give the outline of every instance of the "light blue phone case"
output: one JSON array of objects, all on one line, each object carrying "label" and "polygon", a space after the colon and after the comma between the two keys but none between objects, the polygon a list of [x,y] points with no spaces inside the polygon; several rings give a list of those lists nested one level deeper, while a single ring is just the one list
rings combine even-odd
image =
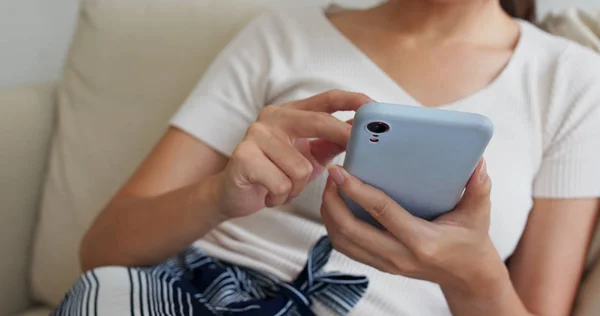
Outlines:
[{"label": "light blue phone case", "polygon": [[[363,181],[382,190],[412,214],[419,217],[429,220],[451,210],[456,206],[469,179],[493,134],[493,123],[483,115],[430,108],[378,103],[370,103],[360,107],[355,116],[344,165],[345,169]],[[356,203],[344,196],[345,201],[355,216],[377,227],[382,226]],[[379,129],[386,124],[389,129],[382,133],[373,133],[366,127],[371,123],[380,122]]]}]

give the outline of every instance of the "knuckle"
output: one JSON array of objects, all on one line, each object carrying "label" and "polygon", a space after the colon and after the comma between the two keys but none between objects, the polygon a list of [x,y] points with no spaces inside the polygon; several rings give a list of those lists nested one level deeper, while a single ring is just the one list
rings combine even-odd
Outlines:
[{"label": "knuckle", "polygon": [[415,255],[418,260],[422,262],[432,263],[436,261],[439,255],[439,243],[428,240],[421,239],[417,244],[415,251]]},{"label": "knuckle", "polygon": [[350,195],[354,195],[358,194],[362,192],[361,187],[361,183],[359,182],[355,179],[348,179],[342,184],[342,188],[343,186],[345,192]]},{"label": "knuckle", "polygon": [[305,159],[304,158],[303,163],[304,164],[303,169],[304,177],[308,178],[313,175],[312,174],[314,170],[312,163],[311,163]]},{"label": "knuckle", "polygon": [[275,105],[269,104],[271,105],[265,105],[267,106],[263,107],[263,111],[265,111],[265,113],[271,113],[277,111],[279,108],[280,107]]},{"label": "knuckle", "polygon": [[266,132],[267,128],[263,123],[259,122],[254,122],[249,126],[247,130],[246,135],[251,136],[257,136],[262,134]]},{"label": "knuckle", "polygon": [[323,124],[328,124],[330,121],[332,117],[329,113],[323,112],[314,112],[313,115],[313,119],[316,123]]},{"label": "knuckle", "polygon": [[491,178],[488,177],[484,183],[484,191],[488,197],[489,200],[489,198],[491,193],[492,187],[492,182]]},{"label": "knuckle", "polygon": [[269,118],[275,114],[273,113],[276,113],[278,109],[278,107],[273,105],[267,105],[262,108],[258,116],[258,121],[263,121]]},{"label": "knuckle", "polygon": [[266,120],[270,115],[270,106],[265,106],[259,113],[257,118],[257,122],[261,122]]},{"label": "knuckle", "polygon": [[325,102],[328,106],[329,107],[333,107],[344,93],[342,90],[338,89],[334,89],[327,91],[325,94]]},{"label": "knuckle", "polygon": [[376,198],[370,206],[369,210],[372,216],[376,218],[380,217],[386,214],[387,210],[389,209],[390,199],[386,196],[382,197]]},{"label": "knuckle", "polygon": [[[325,206],[325,201],[323,201],[324,203],[321,205],[320,210],[320,214],[323,219],[327,218],[328,214],[327,216],[327,211]],[[324,224],[327,226],[327,223]],[[325,220],[324,221],[325,223]]]},{"label": "knuckle", "polygon": [[491,182],[488,178],[484,183],[480,184],[484,187],[481,187],[479,192],[476,195],[476,197],[471,207],[475,207],[479,213],[485,214],[489,214],[491,211],[491,207],[492,205],[490,193],[491,193]]},{"label": "knuckle", "polygon": [[476,196],[481,199],[484,199],[489,200],[490,198],[492,186],[492,182],[490,178],[488,177],[484,182],[479,185],[479,189],[478,187],[477,190]]},{"label": "knuckle", "polygon": [[341,221],[337,223],[337,229],[341,236],[344,236],[345,238],[349,238],[355,235],[354,223],[353,222],[351,218],[346,218]]},{"label": "knuckle", "polygon": [[334,101],[346,92],[340,89],[331,89],[326,92],[327,100],[330,101]]},{"label": "knuckle", "polygon": [[335,194],[339,194],[333,188],[332,186],[327,186],[323,192],[323,203],[327,205],[329,205],[334,200],[335,196]]},{"label": "knuckle", "polygon": [[291,176],[293,180],[298,181],[305,180],[309,178],[312,174],[313,170],[313,165],[304,158],[299,158],[297,162],[294,163],[295,166],[293,170],[293,174]]},{"label": "knuckle", "polygon": [[281,145],[281,139],[273,133],[268,131],[264,131],[264,134],[263,134],[261,139],[257,141],[261,150],[269,152],[274,151],[278,151],[278,149]]},{"label": "knuckle", "polygon": [[325,129],[332,125],[332,118],[331,114],[324,112],[312,112],[308,118],[313,129],[319,130],[321,129]]},{"label": "knuckle", "polygon": [[292,187],[292,182],[287,179],[283,180],[280,180],[279,182],[274,185],[272,193],[276,195],[283,195],[289,193]]},{"label": "knuckle", "polygon": [[251,156],[252,153],[254,149],[253,150],[254,145],[252,142],[248,141],[242,141],[235,149],[232,154],[230,158],[231,160],[238,161],[245,159]]}]

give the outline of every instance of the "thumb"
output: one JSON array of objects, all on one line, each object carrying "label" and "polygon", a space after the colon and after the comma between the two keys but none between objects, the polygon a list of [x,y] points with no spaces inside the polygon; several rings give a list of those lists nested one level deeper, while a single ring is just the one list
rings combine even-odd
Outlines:
[{"label": "thumb", "polygon": [[487,173],[486,163],[483,157],[482,158],[467,184],[464,194],[456,208],[456,210],[467,210],[477,212],[489,212],[491,205],[490,199],[491,185],[491,180]]}]

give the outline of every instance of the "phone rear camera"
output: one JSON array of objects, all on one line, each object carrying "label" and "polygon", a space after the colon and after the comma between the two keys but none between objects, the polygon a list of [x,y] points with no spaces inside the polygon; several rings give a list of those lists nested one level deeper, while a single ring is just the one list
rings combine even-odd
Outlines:
[{"label": "phone rear camera", "polygon": [[375,134],[379,134],[387,132],[389,130],[389,126],[385,123],[381,122],[372,122],[367,125],[367,130]]}]

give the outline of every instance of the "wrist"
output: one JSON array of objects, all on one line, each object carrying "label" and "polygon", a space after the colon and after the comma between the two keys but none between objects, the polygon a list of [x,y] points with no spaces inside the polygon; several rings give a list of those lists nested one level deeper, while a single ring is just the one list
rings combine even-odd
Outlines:
[{"label": "wrist", "polygon": [[489,236],[482,245],[481,249],[469,258],[469,263],[461,266],[461,270],[454,271],[455,276],[450,282],[444,283],[440,283],[442,290],[451,294],[464,297],[471,297],[479,299],[486,299],[498,296],[505,292],[507,287],[512,287],[508,270],[506,266],[498,254]]},{"label": "wrist", "polygon": [[489,261],[480,261],[481,266],[489,265],[484,269],[476,269],[479,271],[474,273],[467,286],[444,285],[440,285],[446,299],[453,315],[470,316],[477,316],[481,315],[496,316],[513,315],[518,316],[522,315],[530,316],[530,314],[519,297],[512,284],[508,270],[499,257],[493,261],[493,257],[489,257]]},{"label": "wrist", "polygon": [[201,215],[203,220],[209,219],[213,226],[217,226],[226,221],[232,219],[223,210],[221,201],[222,183],[222,178],[220,173],[209,177],[197,185],[197,191],[201,195],[204,202],[204,210]]},{"label": "wrist", "polygon": [[468,316],[473,316],[486,315],[490,316],[511,315],[517,316],[520,315],[526,315],[519,298],[513,288],[509,278],[500,277],[486,284],[482,284],[478,291],[473,290],[467,292],[450,288],[441,288],[451,310],[453,315]]}]

